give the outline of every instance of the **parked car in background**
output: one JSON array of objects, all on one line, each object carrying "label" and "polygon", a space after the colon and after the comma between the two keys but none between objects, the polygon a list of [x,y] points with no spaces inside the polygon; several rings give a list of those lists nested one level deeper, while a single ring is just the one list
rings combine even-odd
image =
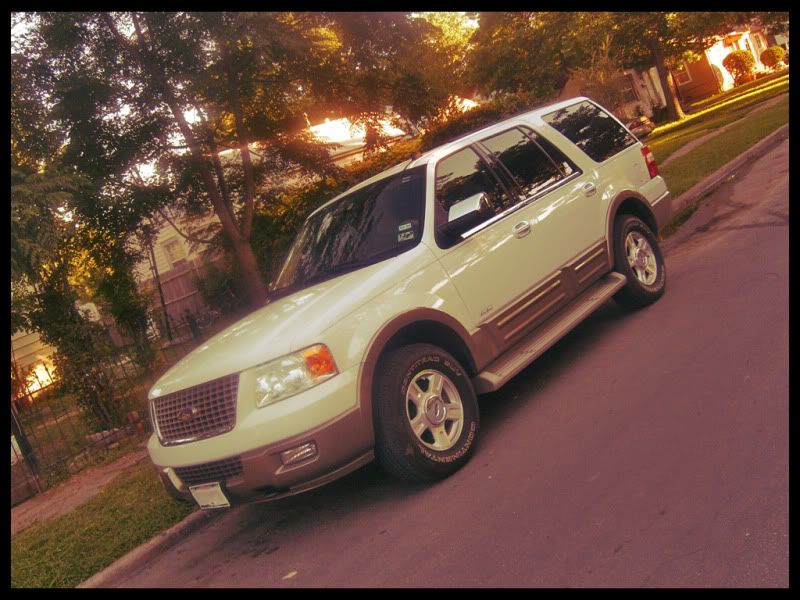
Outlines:
[{"label": "parked car in background", "polygon": [[626,123],[626,127],[639,139],[643,139],[652,132],[656,125],[646,116],[641,116]]},{"label": "parked car in background", "polygon": [[154,430],[147,448],[168,492],[207,509],[280,498],[325,484],[376,459],[387,471],[407,481],[424,482],[445,478],[468,462],[480,433],[477,394],[497,390],[608,299],[636,309],[656,301],[665,291],[666,269],[656,236],[670,216],[670,194],[651,154],[613,115],[583,96],[550,105],[498,122],[391,168],[347,190],[311,214],[297,236],[266,305],[204,343],[164,374],[148,393]]}]

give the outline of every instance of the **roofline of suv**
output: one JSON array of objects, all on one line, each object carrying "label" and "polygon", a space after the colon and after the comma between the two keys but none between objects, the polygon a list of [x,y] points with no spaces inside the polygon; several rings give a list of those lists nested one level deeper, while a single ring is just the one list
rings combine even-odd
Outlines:
[{"label": "roofline of suv", "polygon": [[552,112],[581,101],[587,101],[597,104],[589,98],[584,96],[578,96],[552,103],[545,104],[532,109],[528,109],[515,114],[504,116],[477,129],[460,134],[454,139],[429,150],[410,163],[406,168],[411,168],[425,164],[438,158],[443,154],[447,154],[451,150],[458,147],[468,138],[483,136],[494,127],[515,119],[526,117],[541,117],[544,113]]},{"label": "roofline of suv", "polygon": [[551,112],[583,100],[595,103],[589,98],[582,96],[577,96],[557,102],[543,105],[529,110],[525,110],[515,114],[501,117],[496,120],[477,129],[459,135],[454,139],[429,150],[417,158],[403,161],[345,190],[320,206],[309,214],[307,218],[327,206],[337,201],[348,194],[398,172],[426,164],[439,158],[442,154],[446,154],[452,149],[456,148],[468,138],[482,134],[494,127],[511,120],[523,117],[538,117],[547,112]]}]

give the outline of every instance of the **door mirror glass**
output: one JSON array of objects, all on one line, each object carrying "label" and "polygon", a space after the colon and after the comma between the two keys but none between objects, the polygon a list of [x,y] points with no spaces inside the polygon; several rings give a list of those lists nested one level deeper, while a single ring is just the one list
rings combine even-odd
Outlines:
[{"label": "door mirror glass", "polygon": [[451,223],[472,212],[476,212],[481,215],[490,209],[490,205],[488,197],[485,192],[479,192],[453,204],[449,209],[448,214],[448,223]]},{"label": "door mirror glass", "polygon": [[441,225],[438,229],[439,234],[450,239],[457,238],[466,232],[475,227],[484,221],[486,217],[491,215],[492,211],[488,196],[484,193],[480,192],[464,199],[451,206],[448,212],[448,222]]}]

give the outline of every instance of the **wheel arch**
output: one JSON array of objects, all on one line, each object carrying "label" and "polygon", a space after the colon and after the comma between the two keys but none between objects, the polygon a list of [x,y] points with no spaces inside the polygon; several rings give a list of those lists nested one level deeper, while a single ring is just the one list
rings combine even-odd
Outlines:
[{"label": "wheel arch", "polygon": [[372,398],[376,372],[384,356],[394,348],[413,343],[429,343],[442,348],[455,357],[473,378],[488,361],[486,354],[461,324],[451,316],[433,309],[417,309],[396,317],[389,321],[373,336],[360,369],[358,390],[360,411],[365,420],[372,424]]},{"label": "wheel arch", "polygon": [[611,203],[608,211],[607,228],[607,245],[611,263],[613,266],[615,260],[613,239],[614,235],[614,225],[616,220],[619,215],[626,214],[635,216],[641,219],[653,232],[657,237],[658,233],[657,221],[646,198],[637,192],[627,190],[618,194]]}]

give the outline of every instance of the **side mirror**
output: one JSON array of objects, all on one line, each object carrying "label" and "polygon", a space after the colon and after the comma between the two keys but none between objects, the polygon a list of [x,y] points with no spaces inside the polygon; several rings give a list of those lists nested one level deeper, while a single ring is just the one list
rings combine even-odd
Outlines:
[{"label": "side mirror", "polygon": [[485,192],[479,192],[460,201],[452,205],[448,212],[448,222],[440,226],[439,233],[449,238],[454,238],[464,233],[482,222],[491,210],[491,204]]},{"label": "side mirror", "polygon": [[490,205],[488,198],[485,192],[479,192],[456,203],[451,206],[448,213],[448,223],[452,222],[470,213],[475,212],[482,214],[489,209]]}]

